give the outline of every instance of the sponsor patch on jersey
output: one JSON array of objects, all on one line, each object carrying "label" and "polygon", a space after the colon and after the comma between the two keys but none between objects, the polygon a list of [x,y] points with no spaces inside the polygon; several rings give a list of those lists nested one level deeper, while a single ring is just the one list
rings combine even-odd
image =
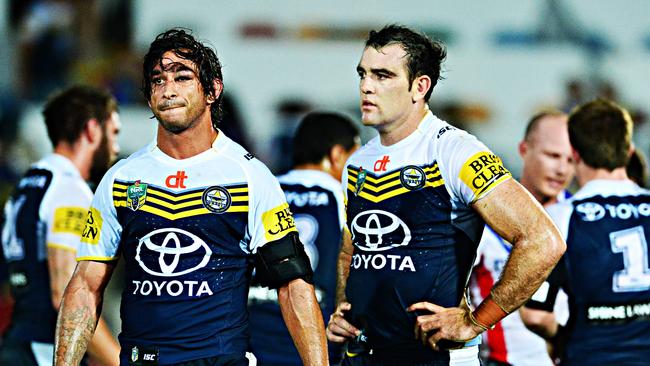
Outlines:
[{"label": "sponsor patch on jersey", "polygon": [[52,231],[55,233],[69,233],[81,236],[84,230],[85,223],[88,210],[82,207],[60,207],[55,210]]},{"label": "sponsor patch on jersey", "polygon": [[361,249],[368,251],[384,251],[396,247],[408,245],[411,239],[411,232],[406,223],[393,213],[381,210],[368,210],[357,214],[352,221],[351,226],[352,239],[355,245]]},{"label": "sponsor patch on jersey", "polygon": [[147,184],[143,184],[138,181],[137,180],[134,184],[127,187],[126,195],[127,199],[126,203],[127,207],[134,211],[138,210],[139,208],[143,206],[146,200],[147,188]]},{"label": "sponsor patch on jersey", "polygon": [[154,347],[146,347],[133,346],[131,350],[131,356],[129,362],[130,365],[147,366],[154,366],[159,364],[159,349]]},{"label": "sponsor patch on jersey", "polygon": [[284,203],[276,207],[263,213],[262,216],[263,225],[265,230],[265,237],[267,241],[272,241],[280,239],[290,232],[296,232],[295,221],[293,216],[287,203]]},{"label": "sponsor patch on jersey", "polygon": [[410,190],[417,190],[423,188],[426,182],[426,175],[423,169],[417,166],[410,165],[403,168],[400,173],[400,179],[402,186]]},{"label": "sponsor patch on jersey", "polygon": [[359,173],[357,177],[357,180],[355,184],[355,196],[359,194],[363,188],[366,179],[367,173],[361,166],[359,169]]},{"label": "sponsor patch on jersey", "polygon": [[100,237],[101,230],[103,222],[103,219],[100,211],[92,207],[88,211],[85,226],[82,235],[81,242],[94,245],[98,244]]},{"label": "sponsor patch on jersey", "polygon": [[202,200],[203,206],[213,213],[220,214],[227,211],[230,207],[232,203],[232,198],[230,194],[226,188],[219,186],[211,186],[205,190],[202,196]]},{"label": "sponsor patch on jersey", "polygon": [[463,165],[460,172],[459,177],[475,194],[475,200],[480,198],[486,193],[511,176],[510,172],[504,167],[500,158],[491,152],[485,151],[474,154]]}]

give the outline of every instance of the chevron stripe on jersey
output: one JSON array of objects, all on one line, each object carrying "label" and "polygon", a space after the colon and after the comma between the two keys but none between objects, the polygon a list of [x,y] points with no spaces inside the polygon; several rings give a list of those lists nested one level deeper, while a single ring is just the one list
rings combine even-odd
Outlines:
[{"label": "chevron stripe on jersey", "polygon": [[[414,189],[409,187],[404,184],[402,179],[404,168],[388,172],[380,175],[376,175],[368,171],[365,171],[366,175],[363,184],[357,193],[356,185],[361,168],[351,165],[347,167],[348,179],[347,189],[353,194],[372,202],[377,203],[393,197],[413,191]],[[441,175],[437,162],[431,164],[420,166],[426,175],[426,180],[422,188],[434,188],[444,185],[444,181]]]},{"label": "chevron stripe on jersey", "polygon": [[[214,213],[205,207],[202,197],[204,193],[209,187],[203,187],[179,193],[164,189],[160,187],[149,184],[147,186],[145,203],[138,209],[170,220],[173,220]],[[228,192],[231,198],[231,206],[224,212],[248,212],[248,187],[246,183],[238,184],[223,186]],[[115,207],[127,207],[127,188],[137,182],[115,181],[113,185],[113,201]]]}]

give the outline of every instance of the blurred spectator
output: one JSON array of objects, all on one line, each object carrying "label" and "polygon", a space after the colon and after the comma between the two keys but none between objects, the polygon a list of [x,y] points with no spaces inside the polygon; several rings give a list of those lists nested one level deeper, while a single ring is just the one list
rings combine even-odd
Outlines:
[{"label": "blurred spectator", "polygon": [[247,150],[255,154],[256,152],[251,147],[245,131],[245,126],[237,105],[233,97],[230,93],[226,92],[224,95],[221,106],[222,112],[219,124],[219,128],[230,138],[241,145]]},{"label": "blurred spectator", "polygon": [[271,158],[266,160],[270,169],[277,175],[283,174],[289,171],[291,167],[292,145],[292,140],[300,120],[305,115],[314,108],[308,101],[298,98],[292,98],[283,100],[277,104],[277,115],[276,132],[273,138],[271,149],[273,153]]}]

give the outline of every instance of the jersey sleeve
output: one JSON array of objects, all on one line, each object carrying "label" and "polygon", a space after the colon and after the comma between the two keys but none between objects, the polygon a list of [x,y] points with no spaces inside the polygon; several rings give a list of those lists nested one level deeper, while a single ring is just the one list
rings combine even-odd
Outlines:
[{"label": "jersey sleeve", "polygon": [[511,178],[511,174],[504,166],[501,159],[491,151],[481,142],[473,136],[461,130],[453,130],[442,135],[439,142],[437,155],[439,158],[438,163],[446,185],[454,196],[464,203],[468,205],[487,195],[496,187],[503,182]]},{"label": "jersey sleeve", "polygon": [[278,181],[262,163],[257,162],[257,166],[249,171],[249,190],[252,201],[250,205],[248,231],[250,237],[250,241],[249,245],[251,252],[255,253],[259,247],[271,242],[281,239],[291,232],[297,233],[294,218]]},{"label": "jersey sleeve", "polygon": [[77,261],[85,260],[108,261],[117,259],[118,255],[118,249],[121,237],[122,228],[117,218],[117,213],[114,205],[113,192],[114,176],[109,172],[103,178],[98,187],[89,209],[88,208],[85,226],[83,232],[79,249],[77,253]]},{"label": "jersey sleeve", "polygon": [[86,214],[92,198],[92,193],[82,180],[77,181],[66,178],[61,178],[62,180],[56,180],[48,191],[41,206],[39,215],[41,216],[42,221],[46,223],[46,245],[51,248],[56,248],[76,252],[79,246],[79,242],[83,231],[86,218]]}]

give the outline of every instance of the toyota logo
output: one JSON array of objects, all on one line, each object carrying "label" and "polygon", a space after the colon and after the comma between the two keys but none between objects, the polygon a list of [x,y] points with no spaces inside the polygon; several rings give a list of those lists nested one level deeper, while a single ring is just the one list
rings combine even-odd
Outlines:
[{"label": "toyota logo", "polygon": [[361,249],[372,251],[384,251],[395,247],[407,245],[410,241],[411,237],[411,232],[405,223],[398,217],[392,213],[380,210],[369,210],[358,214],[353,220],[351,225],[354,243]]},{"label": "toyota logo", "polygon": [[[199,237],[187,231],[174,228],[165,228],[153,231],[139,240],[135,258],[138,262],[143,270],[152,275],[166,277],[174,277],[186,274],[194,271],[206,266],[210,259],[212,252],[208,245]],[[152,269],[151,267],[155,267],[155,253],[159,254],[157,260],[159,270]],[[181,262],[181,256],[185,257],[180,269],[179,266]]]},{"label": "toyota logo", "polygon": [[583,221],[596,221],[602,219],[605,215],[605,209],[600,205],[596,203],[592,202],[587,202],[579,204],[576,208],[576,210],[580,215]]}]

